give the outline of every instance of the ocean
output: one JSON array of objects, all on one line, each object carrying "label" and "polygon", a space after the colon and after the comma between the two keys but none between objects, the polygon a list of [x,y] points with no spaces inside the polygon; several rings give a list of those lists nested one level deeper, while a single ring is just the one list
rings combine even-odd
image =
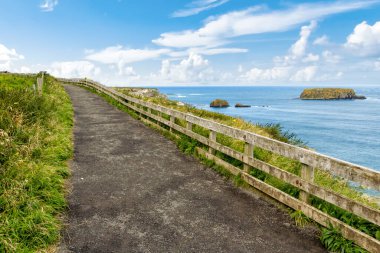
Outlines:
[{"label": "ocean", "polygon": [[[254,123],[280,123],[284,130],[294,133],[310,147],[321,153],[380,171],[380,87],[353,87],[357,94],[366,96],[367,100],[336,100],[328,101],[312,100],[302,100],[298,99],[304,87],[221,87],[209,86],[207,87],[158,87],[160,92],[167,95],[171,99],[190,104],[198,108],[218,112],[236,117],[240,117]],[[225,108],[209,108],[210,102],[216,98],[225,99],[230,103],[231,107]],[[235,103],[250,104],[251,108],[234,108]]]}]

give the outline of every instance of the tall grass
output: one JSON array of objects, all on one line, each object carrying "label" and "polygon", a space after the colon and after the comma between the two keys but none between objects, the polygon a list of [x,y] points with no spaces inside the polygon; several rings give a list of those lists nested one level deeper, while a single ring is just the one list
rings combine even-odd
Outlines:
[{"label": "tall grass", "polygon": [[45,76],[43,95],[39,97],[32,88],[32,84],[36,82],[36,78],[8,74],[0,75],[0,252],[29,252],[40,251],[56,243],[59,239],[61,224],[60,215],[66,208],[64,181],[69,175],[67,160],[71,158],[73,150],[72,139],[73,112],[70,100],[63,88],[51,77]]}]

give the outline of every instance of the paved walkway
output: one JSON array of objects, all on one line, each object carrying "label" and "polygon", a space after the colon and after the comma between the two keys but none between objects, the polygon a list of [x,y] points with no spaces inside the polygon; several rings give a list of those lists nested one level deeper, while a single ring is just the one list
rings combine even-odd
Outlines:
[{"label": "paved walkway", "polygon": [[294,226],[292,221],[287,214],[261,199],[246,193],[227,182],[210,169],[206,168],[195,159],[180,152],[173,143],[127,114],[118,110],[96,95],[76,86],[65,87],[73,101],[75,113],[75,153],[72,165],[72,192],[69,198],[69,211],[67,228],[64,233],[61,251],[66,252],[289,252],[326,252],[316,237]]}]

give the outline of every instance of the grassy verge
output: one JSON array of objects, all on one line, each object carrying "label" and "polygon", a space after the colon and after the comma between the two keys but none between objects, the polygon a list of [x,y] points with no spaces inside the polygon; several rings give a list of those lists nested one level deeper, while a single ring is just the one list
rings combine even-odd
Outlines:
[{"label": "grassy verge", "polygon": [[[304,142],[291,133],[284,131],[280,125],[260,125],[247,122],[240,118],[236,118],[226,115],[198,109],[188,105],[178,105],[178,102],[161,97],[145,98],[147,97],[137,97],[137,98],[201,117],[234,127],[253,132],[288,143],[300,146],[307,148]],[[380,239],[380,230],[379,226],[373,224],[331,204],[314,197],[311,200],[312,205],[356,228],[370,235],[375,238]],[[315,181],[318,184],[350,198],[375,208],[380,208],[376,203],[356,189],[352,187],[345,181],[333,177],[329,174],[320,170],[316,170]],[[194,155],[198,157],[203,163],[212,168],[225,177],[230,178],[238,185],[242,185],[242,181],[240,177],[235,177],[223,168],[197,154],[195,147],[207,148],[204,145],[180,133],[175,132],[177,137],[174,137],[167,126],[161,126],[160,131],[167,137],[175,141],[180,149],[187,154]],[[321,241],[329,250],[345,252],[367,252],[346,239],[345,240],[335,228],[321,228],[322,234]],[[299,176],[301,165],[299,162],[286,158],[262,149],[255,147],[254,153],[256,158],[279,167]],[[250,174],[263,181],[295,197],[299,197],[299,190],[296,188],[280,180],[257,169],[253,168]],[[217,141],[222,144],[238,151],[242,152],[244,147],[244,142],[240,141],[221,134],[217,134]],[[107,101],[120,109],[129,113],[136,118],[139,116],[133,111],[106,95],[90,89],[89,90],[97,93]],[[296,210],[291,215],[298,224],[302,225],[311,221],[301,212]],[[218,157],[242,169],[243,163],[219,152],[215,152]],[[194,126],[193,131],[201,135],[208,137],[210,131],[199,126]],[[180,120],[176,119],[176,123],[185,127],[185,123]],[[122,89],[117,90],[131,96],[131,94]],[[161,115],[167,119],[169,119],[168,115]]]},{"label": "grassy verge", "polygon": [[45,76],[43,95],[39,97],[31,86],[36,82],[36,77],[32,77],[7,74],[2,74],[0,78],[0,252],[26,252],[45,251],[59,240],[61,224],[60,215],[66,208],[64,180],[70,175],[67,162],[72,156],[73,150],[72,139],[73,111],[70,99],[62,87],[51,76]]}]

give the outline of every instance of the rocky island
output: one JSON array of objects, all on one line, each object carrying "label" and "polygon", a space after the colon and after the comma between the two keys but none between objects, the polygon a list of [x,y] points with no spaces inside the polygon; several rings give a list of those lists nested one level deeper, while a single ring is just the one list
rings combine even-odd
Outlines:
[{"label": "rocky island", "polygon": [[234,107],[239,108],[247,108],[251,107],[251,105],[241,104],[242,103],[238,103],[234,105],[236,106]]},{"label": "rocky island", "polygon": [[366,97],[364,96],[356,95],[355,91],[353,89],[341,88],[307,88],[309,89],[304,89],[304,90],[300,96],[300,99],[305,100],[331,100],[350,99],[366,99]]},{"label": "rocky island", "polygon": [[210,107],[222,108],[229,107],[229,103],[225,100],[221,99],[216,99],[210,103]]}]

